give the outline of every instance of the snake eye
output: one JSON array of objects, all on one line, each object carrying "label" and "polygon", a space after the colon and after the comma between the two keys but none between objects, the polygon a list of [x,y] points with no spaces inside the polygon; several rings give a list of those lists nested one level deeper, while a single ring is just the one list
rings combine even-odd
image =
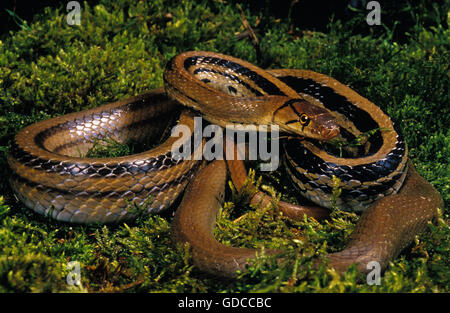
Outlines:
[{"label": "snake eye", "polygon": [[303,126],[307,126],[309,124],[310,120],[310,119],[307,114],[302,113],[299,118],[300,125],[301,123]]}]

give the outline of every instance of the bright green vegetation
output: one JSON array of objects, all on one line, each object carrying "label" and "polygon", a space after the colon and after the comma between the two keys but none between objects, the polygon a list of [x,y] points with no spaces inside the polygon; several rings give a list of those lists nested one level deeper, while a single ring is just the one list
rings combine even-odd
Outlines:
[{"label": "bright green vegetation", "polygon": [[[354,18],[346,22],[335,20],[330,23],[326,32],[303,32],[290,26],[289,19],[278,19],[259,11],[243,10],[250,24],[258,28],[258,45],[249,38],[238,39],[235,34],[245,31],[239,8],[230,1],[119,1],[105,0],[94,6],[82,3],[81,26],[67,26],[65,10],[46,9],[18,31],[3,36],[0,46],[0,292],[44,291],[197,292],[250,292],[254,291],[309,292],[449,292],[450,233],[448,226],[450,191],[449,55],[450,33],[447,27],[448,7],[428,6],[422,0],[413,9],[410,4],[391,8],[386,12],[394,22],[397,13],[411,12],[412,26],[401,36],[393,36],[396,22],[381,26],[368,26],[365,21],[366,11],[355,12]],[[166,61],[178,53],[195,49],[210,50],[236,56],[267,68],[304,68],[333,76],[377,104],[391,116],[407,139],[410,156],[420,173],[439,190],[445,202],[441,218],[389,266],[379,286],[369,286],[361,275],[351,268],[343,278],[325,267],[318,270],[311,269],[311,260],[343,248],[359,216],[335,210],[328,221],[305,220],[301,222],[289,221],[271,208],[249,208],[244,196],[230,192],[219,219],[216,235],[222,241],[236,246],[278,248],[286,249],[294,263],[277,265],[270,260],[261,259],[236,281],[228,282],[205,276],[193,269],[188,247],[174,247],[170,233],[171,213],[160,216],[140,216],[134,223],[112,226],[93,225],[83,226],[59,223],[34,213],[24,207],[13,195],[7,181],[9,172],[6,161],[8,148],[16,132],[25,126],[43,119],[96,106],[143,92],[162,85],[162,74]],[[70,288],[66,283],[67,263],[75,260],[81,263],[82,288]],[[292,197],[292,185],[277,172],[271,179],[283,183],[283,197]],[[124,149],[115,146],[113,154]]]}]

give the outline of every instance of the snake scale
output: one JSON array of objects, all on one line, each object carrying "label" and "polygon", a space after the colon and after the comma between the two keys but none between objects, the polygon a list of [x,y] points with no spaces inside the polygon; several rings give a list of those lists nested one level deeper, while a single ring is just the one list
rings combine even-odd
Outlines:
[{"label": "snake scale", "polygon": [[[194,264],[203,271],[225,277],[234,277],[237,270],[243,270],[258,251],[223,245],[214,238],[213,233],[217,214],[223,198],[226,178],[229,173],[237,189],[241,189],[247,176],[245,165],[237,159],[211,161],[174,158],[171,148],[178,137],[170,137],[148,151],[115,158],[89,158],[84,156],[97,139],[111,138],[120,142],[160,139],[174,117],[178,117],[178,125],[186,125],[194,134],[194,115],[200,115],[209,122],[224,127],[234,124],[278,126],[282,132],[302,136],[285,140],[283,144],[285,167],[300,193],[317,205],[301,206],[283,202],[278,204],[280,210],[290,218],[302,218],[304,214],[317,218],[327,217],[331,206],[363,212],[350,241],[344,250],[328,255],[330,265],[341,272],[355,262],[363,273],[369,261],[378,261],[383,268],[415,238],[436,215],[443,202],[438,192],[418,174],[408,159],[406,143],[396,130],[392,121],[378,107],[349,88],[328,76],[305,70],[263,70],[243,60],[213,52],[193,51],[177,55],[167,63],[164,75],[165,88],[156,89],[141,95],[88,110],[57,117],[27,126],[16,135],[8,156],[8,163],[12,170],[10,183],[17,196],[28,208],[57,220],[75,223],[116,223],[134,219],[136,212],[131,209],[140,204],[149,213],[160,212],[170,207],[184,193],[173,222],[174,237],[180,242],[188,242],[192,248]],[[363,138],[362,145],[344,155],[328,152],[322,143],[337,137],[347,142]],[[266,204],[272,199],[259,191],[252,197],[252,202]],[[339,198],[333,200],[332,191],[337,176],[342,193]],[[193,136],[184,140],[193,154],[204,145],[192,145]]]}]

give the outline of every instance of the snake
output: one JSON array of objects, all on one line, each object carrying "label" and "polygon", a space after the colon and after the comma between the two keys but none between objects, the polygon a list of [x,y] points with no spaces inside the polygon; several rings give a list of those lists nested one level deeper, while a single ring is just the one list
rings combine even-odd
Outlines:
[{"label": "snake", "polygon": [[[289,218],[300,219],[305,215],[316,218],[327,218],[332,207],[362,212],[351,238],[343,250],[327,256],[330,266],[343,273],[353,263],[364,273],[369,261],[378,261],[383,269],[420,234],[437,215],[444,202],[438,191],[418,174],[408,156],[406,143],[390,119],[380,108],[345,85],[328,76],[307,70],[291,69],[265,70],[243,60],[215,52],[190,51],[179,54],[167,62],[164,74],[164,86],[143,94],[90,109],[59,116],[29,125],[17,133],[9,149],[8,164],[12,171],[10,185],[20,201],[36,212],[62,222],[77,223],[121,223],[135,219],[138,214],[160,213],[178,204],[172,223],[173,235],[176,243],[188,243],[192,250],[193,264],[201,270],[219,277],[234,278],[238,270],[245,270],[259,251],[254,249],[227,246],[217,241],[213,234],[217,216],[224,199],[226,180],[229,175],[237,190],[242,190],[247,178],[247,169],[243,161],[235,158],[209,161],[192,157],[203,150],[206,139],[201,139],[199,144],[195,137],[195,117],[199,115],[209,123],[227,128],[231,125],[262,125],[279,128],[282,133],[291,134],[283,142],[283,163],[299,193],[311,201],[312,205],[300,205],[279,201],[278,208]],[[107,138],[120,142],[151,140],[158,143],[149,150],[125,156],[96,158],[86,156],[95,142]],[[345,142],[357,139],[363,143],[342,154],[330,150],[327,145],[336,137]],[[190,131],[187,137],[167,136],[174,119]],[[180,141],[190,149],[188,158],[176,158],[172,146]],[[259,191],[252,195],[251,202],[264,205],[273,202],[271,196]],[[341,191],[337,199],[332,193],[337,182]]]}]

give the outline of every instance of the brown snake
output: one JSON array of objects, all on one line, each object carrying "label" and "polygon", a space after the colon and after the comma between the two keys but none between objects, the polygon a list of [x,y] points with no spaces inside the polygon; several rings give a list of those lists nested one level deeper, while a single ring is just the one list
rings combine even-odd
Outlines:
[{"label": "brown snake", "polygon": [[[443,205],[440,195],[429,183],[419,176],[407,158],[407,145],[395,130],[392,122],[379,108],[347,87],[327,76],[304,70],[263,70],[239,59],[211,52],[187,52],[174,57],[167,65],[164,77],[166,89],[158,89],[142,95],[89,110],[65,115],[28,126],[18,133],[8,155],[8,162],[13,172],[10,183],[19,198],[29,208],[58,220],[77,223],[109,223],[126,221],[136,217],[132,209],[141,204],[149,212],[159,212],[171,206],[184,190],[184,196],[174,218],[173,229],[178,242],[189,242],[193,252],[194,264],[201,269],[219,276],[233,277],[238,269],[244,270],[249,260],[255,256],[257,250],[229,247],[216,241],[212,233],[223,194],[228,169],[234,184],[239,190],[243,186],[247,173],[242,161],[232,160],[211,162],[174,159],[171,148],[177,138],[171,137],[152,150],[132,155],[114,158],[87,158],[82,156],[93,146],[93,140],[110,137],[120,142],[143,139],[148,136],[159,139],[180,105],[167,96],[200,113],[210,122],[225,127],[230,123],[266,125],[277,125],[282,131],[300,135],[310,139],[290,139],[284,145],[286,152],[284,159],[288,172],[304,196],[321,206],[301,206],[280,202],[278,207],[287,217],[300,218],[305,214],[317,218],[327,217],[331,201],[332,175],[341,180],[342,195],[335,204],[343,209],[355,209],[363,212],[350,241],[343,251],[328,255],[331,266],[342,272],[356,262],[360,271],[366,271],[366,263],[377,260],[383,268],[413,240],[437,214],[437,209]],[[320,142],[337,136],[348,141],[363,136],[374,128],[378,130],[352,155],[337,156],[323,150]],[[188,126],[193,133],[193,111],[183,109],[177,124]],[[265,204],[272,200],[260,191],[252,198],[252,202]],[[204,145],[194,146],[193,154]],[[186,144],[192,143],[194,138],[187,138]]]}]

